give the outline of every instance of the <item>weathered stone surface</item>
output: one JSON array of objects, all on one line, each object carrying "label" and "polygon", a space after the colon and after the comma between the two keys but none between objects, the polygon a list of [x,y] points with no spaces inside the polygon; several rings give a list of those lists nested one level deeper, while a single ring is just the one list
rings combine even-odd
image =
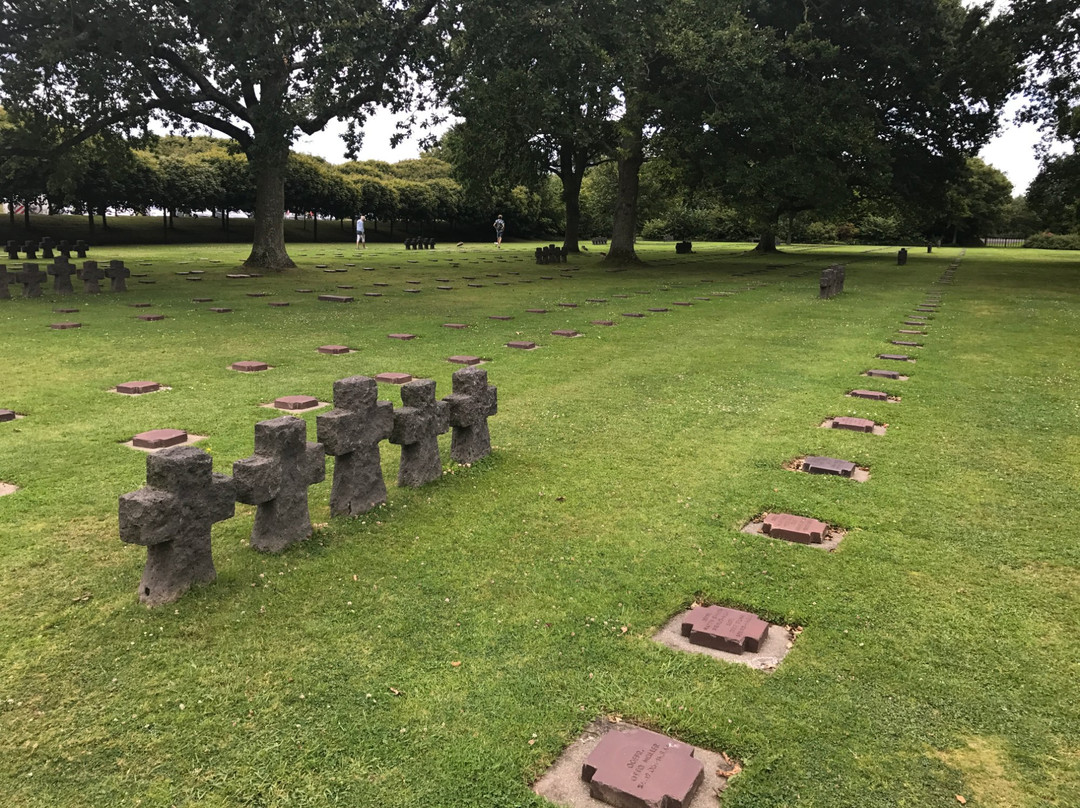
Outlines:
[{"label": "weathered stone surface", "polygon": [[528,313],[543,314],[547,313],[547,309],[533,309],[526,309],[527,314]]},{"label": "weathered stone surface", "polygon": [[493,315],[487,318],[490,319],[500,321],[509,321],[514,318],[511,316],[497,315]]},{"label": "weathered stone surface", "polygon": [[0,263],[0,299],[11,299],[10,284],[17,281],[17,274],[8,272],[6,265]]},{"label": "weathered stone surface", "polygon": [[49,328],[56,330],[65,330],[81,328],[83,324],[76,322],[61,322],[50,324]]},{"label": "weathered stone surface", "polygon": [[878,354],[877,358],[886,360],[897,361],[905,361],[903,362],[911,361],[912,357],[907,355],[889,354]]},{"label": "weathered stone surface", "polygon": [[275,408],[287,410],[300,410],[313,408],[318,406],[319,402],[317,398],[311,396],[299,395],[282,396],[274,400],[273,405]]},{"label": "weathered stone surface", "polygon": [[518,349],[529,350],[536,348],[536,343],[529,341],[511,341],[506,343],[506,347]]},{"label": "weathered stone surface", "polygon": [[153,381],[130,381],[132,382],[123,383],[116,386],[116,392],[131,395],[138,395],[157,391],[161,389],[161,384]]},{"label": "weathered stone surface", "polygon": [[41,284],[47,279],[47,274],[40,271],[39,266],[35,263],[24,263],[21,271],[15,274],[15,280],[23,286],[22,297],[27,298],[34,298],[42,296]]},{"label": "weathered stone surface", "polygon": [[131,276],[130,270],[125,267],[123,261],[119,260],[111,260],[106,274],[110,279],[110,287],[112,292],[122,292],[127,291],[126,283],[126,279]]},{"label": "weathered stone surface", "polygon": [[670,310],[664,307],[653,307],[646,309],[650,312],[656,313],[667,312]]},{"label": "weathered stone surface", "polygon": [[562,329],[558,330],[555,330],[551,332],[552,335],[564,337],[575,337],[579,336],[579,332],[574,330],[566,329]]},{"label": "weathered stone surface", "polygon": [[437,437],[450,429],[447,420],[448,404],[435,399],[436,382],[432,380],[417,380],[404,384],[401,390],[403,407],[394,412],[394,423],[392,432],[389,438],[390,442],[401,446],[401,459],[397,481],[398,486],[417,487],[440,478],[442,473]]},{"label": "weathered stone surface", "polygon": [[194,584],[213,581],[216,576],[211,550],[211,527],[213,523],[230,518],[234,513],[235,490],[231,479],[224,475],[212,473],[212,457],[195,447],[173,447],[147,457],[147,486],[119,497],[119,533],[122,541],[147,546],[148,554],[138,591],[140,602],[153,606],[175,601]]},{"label": "weathered stone surface", "polygon": [[266,362],[252,360],[236,361],[230,366],[232,370],[240,372],[257,372],[269,370],[269,366]]},{"label": "weathered stone surface", "polygon": [[853,397],[876,401],[888,401],[888,394],[884,392],[858,389],[860,390],[852,390],[849,395]]},{"label": "weathered stone surface", "polygon": [[228,313],[233,312],[231,308],[214,307],[210,309],[211,312],[216,313]]},{"label": "weathered stone surface", "polygon": [[289,546],[310,536],[312,532],[308,504],[308,487],[325,479],[325,457],[322,445],[306,441],[306,421],[290,416],[276,418],[255,424],[255,448],[253,456],[234,462],[233,470],[237,501],[258,506],[251,536],[251,547],[264,552],[280,552]]},{"label": "weathered stone surface", "polygon": [[132,440],[133,447],[156,450],[174,446],[184,443],[188,440],[188,434],[185,430],[171,429],[158,429],[136,434]]},{"label": "weathered stone surface", "polygon": [[281,308],[290,306],[290,302],[286,301],[272,301],[267,304],[270,307]]},{"label": "weathered stone surface", "polygon": [[582,766],[582,779],[589,784],[589,792],[592,797],[619,808],[687,808],[704,778],[704,765],[694,757],[694,747],[680,743],[666,736],[644,729],[607,732]]},{"label": "weathered stone surface", "polygon": [[350,348],[348,346],[338,345],[324,345],[326,346],[321,346],[317,349],[319,353],[334,355],[346,354],[350,352]]},{"label": "weathered stone surface", "polygon": [[899,346],[908,347],[921,347],[921,343],[905,340],[890,340],[891,344]]},{"label": "weathered stone surface", "polygon": [[474,463],[490,454],[491,448],[487,418],[497,414],[497,388],[487,385],[487,370],[471,367],[456,371],[452,377],[453,393],[445,398],[447,420],[452,429],[451,458],[458,463]]},{"label": "weathered stone surface", "polygon": [[456,323],[444,323],[443,326],[444,328],[455,329],[459,330],[468,328],[468,324]]},{"label": "weathered stone surface", "polygon": [[388,338],[400,340],[404,341],[408,341],[414,339],[416,335],[405,333],[392,333],[388,334]]},{"label": "weathered stone surface", "polygon": [[6,409],[0,409],[0,422],[12,421],[16,419],[16,414],[14,411]]},{"label": "weathered stone surface", "polygon": [[776,514],[770,513],[765,515],[763,526],[763,532],[768,536],[806,544],[816,544],[821,543],[828,529],[828,524],[815,519],[789,514]]},{"label": "weathered stone surface", "polygon": [[49,266],[47,270],[48,274],[53,276],[54,280],[53,290],[55,294],[62,295],[68,295],[74,293],[71,276],[78,272],[77,268],[72,264],[65,262],[58,262]]},{"label": "weathered stone surface", "polygon": [[818,456],[808,456],[803,462],[802,470],[808,473],[851,477],[857,468],[856,464],[852,462],[838,459]]},{"label": "weathered stone surface", "polygon": [[351,303],[355,299],[351,296],[327,295],[319,295],[317,299],[321,301],[341,303]]},{"label": "weathered stone surface", "polygon": [[595,320],[590,322],[591,324],[601,326],[613,326],[615,325],[614,321],[606,320]]},{"label": "weathered stone surface", "polygon": [[819,283],[820,290],[819,295],[819,299],[830,299],[838,295],[843,292],[846,272],[844,265],[833,265],[822,271]]},{"label": "weathered stone surface", "polygon": [[138,315],[137,319],[141,321],[151,322],[156,321],[161,321],[165,319],[165,316],[161,314],[146,314],[142,315]]},{"label": "weathered stone surface", "polygon": [[412,381],[413,378],[410,374],[391,372],[377,374],[374,378],[378,382],[401,385]]},{"label": "weathered stone surface", "polygon": [[557,305],[561,307],[570,308],[577,308],[579,304],[573,303],[558,303]]},{"label": "weathered stone surface", "polygon": [[840,429],[865,433],[869,433],[873,432],[875,425],[874,421],[867,419],[851,417],[835,417],[831,423],[831,428],[836,429]]},{"label": "weathered stone surface", "polygon": [[635,318],[642,318],[646,316],[642,313],[636,313],[630,312],[632,313],[622,313],[622,316],[626,317]]},{"label": "weathered stone surface", "polygon": [[393,408],[391,402],[377,400],[377,384],[374,378],[355,376],[336,381],[334,385],[334,410],[316,418],[317,436],[328,454],[336,457],[330,503],[331,515],[359,515],[386,501],[387,493],[381,467],[379,441],[389,438],[393,427]]},{"label": "weathered stone surface", "polygon": [[447,361],[454,364],[467,365],[471,366],[479,364],[484,361],[481,357],[466,355],[455,355],[447,358]]},{"label": "weathered stone surface", "polygon": [[902,375],[897,371],[878,369],[870,369],[865,372],[867,376],[872,377],[894,379],[899,379]]},{"label": "weathered stone surface", "polygon": [[690,610],[683,618],[682,629],[683,635],[689,638],[691,643],[733,653],[758,650],[768,633],[769,624],[750,613],[719,606],[708,606]]}]

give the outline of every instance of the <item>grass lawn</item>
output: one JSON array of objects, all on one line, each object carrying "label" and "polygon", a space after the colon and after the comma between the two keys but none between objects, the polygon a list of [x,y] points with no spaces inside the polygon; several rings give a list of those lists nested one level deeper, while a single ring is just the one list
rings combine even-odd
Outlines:
[{"label": "grass lawn", "polygon": [[[0,425],[0,479],[21,489],[0,499],[0,803],[15,806],[545,806],[529,787],[593,719],[613,715],[738,759],[744,767],[721,797],[724,808],[954,806],[1080,806],[1080,503],[1080,266],[1075,255],[999,249],[967,251],[952,286],[932,285],[960,253],[946,248],[896,268],[894,250],[796,248],[773,258],[746,257],[743,245],[696,245],[697,254],[677,261],[671,245],[644,245],[647,267],[609,274],[594,247],[567,271],[533,264],[530,245],[406,252],[399,247],[292,246],[300,270],[277,276],[227,281],[248,250],[238,244],[97,248],[91,259],[124,258],[135,273],[127,294],[0,301],[1,405],[28,417]],[[310,490],[315,537],[277,557],[247,547],[254,508],[213,528],[218,581],[152,611],[135,601],[145,550],[118,541],[116,497],[144,485],[145,455],[120,445],[137,432],[174,426],[202,436],[219,472],[252,453],[254,423],[277,415],[259,405],[292,393],[330,399],[334,379],[396,370],[438,381],[438,396],[449,394],[453,354],[478,354],[500,394],[492,457],[468,469],[449,465],[449,434],[441,439],[448,474],[420,490],[393,488],[398,448],[382,444],[390,503],[360,520],[328,519],[329,479]],[[651,636],[693,602],[735,606],[803,631],[772,674],[662,647]],[[764,510],[810,515],[849,531],[834,553],[739,532]],[[787,460],[816,453],[854,461],[871,471],[866,483],[785,471]],[[888,344],[930,288],[944,292],[920,349]],[[879,352],[913,353],[907,382],[862,378]],[[817,301],[817,273],[834,261],[847,262],[847,292],[832,301]],[[825,418],[847,414],[889,425],[883,437],[817,428]],[[172,390],[133,398],[107,392],[114,384],[148,378]],[[883,390],[902,399],[884,404],[845,397],[852,388]],[[240,375],[226,366],[243,358],[270,362],[272,371]],[[297,288],[357,296],[353,304],[322,303]],[[316,353],[324,343],[356,348],[343,357]],[[530,353],[502,347],[513,339],[538,342]],[[84,328],[52,332],[49,323],[71,319]],[[381,396],[400,404],[397,388],[380,384]],[[562,327],[583,333],[573,340],[549,335]],[[204,269],[201,283],[175,273]]]}]

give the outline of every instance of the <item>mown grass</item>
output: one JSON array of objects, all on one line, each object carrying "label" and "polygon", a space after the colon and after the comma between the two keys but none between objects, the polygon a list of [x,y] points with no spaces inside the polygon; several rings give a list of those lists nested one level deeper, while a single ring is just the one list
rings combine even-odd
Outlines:
[{"label": "mown grass", "polygon": [[[897,268],[891,251],[805,249],[766,259],[743,255],[741,245],[706,245],[687,261],[676,261],[669,245],[644,245],[647,268],[605,273],[594,250],[570,273],[532,265],[528,246],[406,253],[398,248],[297,248],[298,272],[246,281],[223,278],[247,253],[234,245],[102,249],[157,281],[120,296],[0,301],[4,375],[0,405],[29,416],[0,426],[0,478],[22,489],[0,500],[0,776],[6,805],[545,806],[528,786],[597,715],[618,715],[740,759],[744,767],[723,796],[723,806],[946,806],[1080,805],[1080,701],[1077,697],[1080,561],[1075,540],[1080,426],[1078,263],[1068,255],[1001,250],[967,252],[905,383],[859,377],[958,252],[944,249]],[[143,484],[146,457],[119,444],[143,429],[177,426],[205,436],[219,472],[252,452],[252,424],[275,414],[258,406],[287,393],[330,397],[335,378],[395,370],[437,380],[440,396],[450,392],[450,354],[480,354],[500,395],[492,458],[416,491],[391,488],[389,504],[359,520],[328,519],[329,480],[311,490],[316,536],[278,557],[247,548],[252,508],[213,529],[218,580],[157,611],[138,606],[134,593],[146,552],[118,541],[116,497]],[[670,650],[650,640],[657,627],[694,600],[734,605],[804,630],[781,667],[772,675]],[[739,533],[742,523],[766,509],[808,514],[849,529],[835,554]],[[845,457],[871,469],[867,484],[786,472],[781,464],[806,453]],[[847,293],[830,302],[816,300],[816,271],[835,260],[848,262]],[[889,424],[884,438],[816,428],[824,417],[849,413]],[[168,383],[172,391],[128,399],[106,389],[134,378]],[[331,289],[354,284],[354,305],[321,304],[293,288]],[[855,386],[890,391],[903,401],[884,405],[843,396]],[[250,376],[225,369],[235,359],[264,359],[275,369]],[[146,300],[169,319],[145,324],[128,304]],[[350,344],[358,352],[338,358],[315,353],[322,343]],[[684,308],[671,304],[717,291],[737,292]],[[71,317],[85,328],[53,333],[47,323]],[[384,472],[393,481],[397,448],[384,444]],[[535,339],[533,353],[502,348],[509,339]],[[314,265],[356,263],[346,274],[325,274]],[[581,330],[578,340],[549,336],[556,327]],[[405,279],[421,279],[422,294],[404,295]],[[436,291],[435,277],[453,277],[454,291]],[[400,330],[419,335],[412,343],[386,339]],[[638,321],[620,314],[669,307]],[[198,284],[173,273],[204,268]],[[77,315],[53,315],[57,304],[80,308]]]}]

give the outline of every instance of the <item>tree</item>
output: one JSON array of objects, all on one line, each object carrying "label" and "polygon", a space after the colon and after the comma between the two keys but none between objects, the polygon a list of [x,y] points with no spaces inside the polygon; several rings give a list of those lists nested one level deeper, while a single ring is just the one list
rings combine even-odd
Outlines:
[{"label": "tree", "polygon": [[1023,85],[1024,95],[1028,102],[1021,116],[1025,120],[1039,123],[1049,139],[1080,142],[1080,4],[1075,0],[1012,0],[1008,11],[998,19],[1001,42],[1026,60],[1026,72]]},{"label": "tree", "polygon": [[2,96],[8,107],[49,120],[59,144],[70,144],[111,127],[145,125],[152,114],[176,126],[195,125],[211,128],[237,141],[251,166],[255,184],[253,245],[246,266],[278,269],[294,266],[284,247],[284,180],[290,145],[299,134],[321,131],[334,117],[349,120],[351,146],[359,142],[362,124],[374,104],[405,105],[411,71],[423,71],[436,0],[384,0],[359,4],[345,0],[324,0],[318,3],[252,2],[222,3],[215,0],[126,0],[105,4],[92,0],[10,0],[0,34],[0,70],[3,76]]},{"label": "tree", "polygon": [[1073,152],[1067,155],[1049,156],[1044,159],[1039,172],[1028,188],[1027,201],[1030,208],[1036,215],[1042,228],[1058,233],[1080,232],[1080,153]]},{"label": "tree", "polygon": [[946,206],[940,226],[946,233],[951,230],[951,244],[976,243],[979,238],[994,234],[1005,221],[1008,209],[1012,199],[1013,186],[1004,173],[977,158],[968,158],[964,172],[958,180],[950,184],[946,196]]}]

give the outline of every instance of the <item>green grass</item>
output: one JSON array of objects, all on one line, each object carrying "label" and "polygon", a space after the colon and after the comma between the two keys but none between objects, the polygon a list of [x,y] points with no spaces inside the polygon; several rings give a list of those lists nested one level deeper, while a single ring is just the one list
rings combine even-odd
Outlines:
[{"label": "green grass", "polygon": [[[795,250],[770,259],[744,256],[741,245],[703,245],[685,262],[667,245],[643,245],[649,267],[608,274],[594,247],[570,279],[531,262],[529,245],[406,253],[399,248],[294,247],[300,271],[245,281],[223,278],[247,253],[237,244],[97,249],[94,259],[122,258],[157,281],[126,294],[71,298],[78,315],[53,315],[54,299],[0,301],[1,405],[29,416],[0,426],[0,478],[22,489],[0,500],[0,786],[5,804],[23,806],[544,806],[528,786],[596,716],[615,714],[742,760],[743,768],[723,796],[723,806],[954,806],[1080,805],[1080,555],[1075,537],[1080,477],[1080,266],[1070,255],[1006,250],[968,251],[905,383],[860,377],[958,251],[917,255],[901,270],[889,250]],[[416,491],[392,488],[388,505],[360,520],[328,519],[329,479],[311,490],[316,536],[278,557],[246,547],[253,508],[213,529],[218,580],[157,611],[138,606],[135,592],[146,551],[118,541],[116,497],[144,484],[145,456],[119,445],[140,430],[173,426],[204,435],[219,472],[252,452],[253,423],[275,415],[258,405],[291,393],[329,398],[335,378],[397,370],[437,380],[440,396],[450,393],[450,354],[479,354],[500,394],[492,458]],[[695,600],[738,606],[804,630],[781,667],[771,675],[664,648],[649,639],[661,624]],[[808,514],[849,529],[835,554],[740,533],[740,525],[766,509]],[[806,453],[849,458],[872,470],[866,484],[786,472],[781,464]],[[849,413],[889,424],[885,437],[817,429],[824,417]],[[847,293],[829,302],[816,300],[817,270],[834,261],[848,262]],[[133,378],[165,382],[172,391],[128,399],[106,389]],[[353,283],[354,305],[321,304],[293,288],[331,289]],[[903,401],[880,405],[843,396],[855,386],[890,391]],[[264,359],[275,370],[250,376],[225,369],[236,359]],[[140,323],[129,303],[146,300],[169,319]],[[351,344],[358,352],[338,358],[315,353],[322,343]],[[738,292],[685,308],[670,305],[713,291]],[[396,447],[382,444],[387,481],[397,473]],[[54,333],[46,325],[71,316],[85,328]],[[636,321],[619,315],[653,306],[672,308]],[[509,339],[536,340],[533,353],[502,348]],[[347,262],[358,267],[330,276],[314,266]],[[392,283],[381,298],[361,297],[374,281]],[[404,295],[405,279],[422,279],[422,294]],[[549,336],[554,328],[577,328],[579,340]],[[434,277],[455,278],[451,292],[436,291]],[[205,268],[199,284],[173,273]],[[412,343],[386,339],[399,330],[419,335]]]}]

